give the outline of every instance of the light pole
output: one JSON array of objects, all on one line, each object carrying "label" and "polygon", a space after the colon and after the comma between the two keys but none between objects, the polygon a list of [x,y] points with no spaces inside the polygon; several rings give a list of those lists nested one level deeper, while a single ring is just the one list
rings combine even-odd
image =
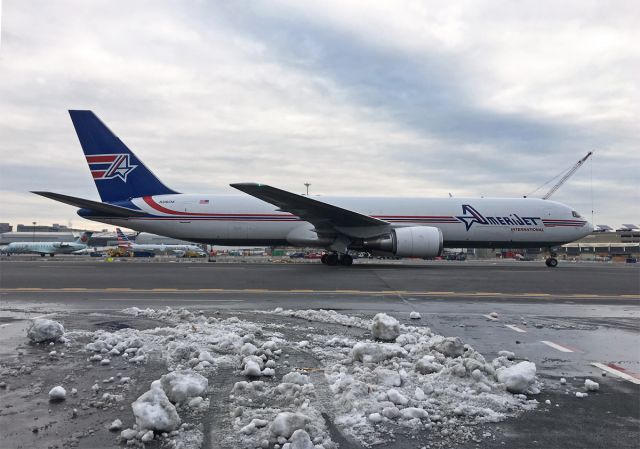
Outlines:
[{"label": "light pole", "polygon": [[304,183],[304,184],[306,187],[306,196],[309,196],[309,187],[311,184],[307,182],[308,183]]},{"label": "light pole", "polygon": [[35,229],[36,223],[34,220],[32,223],[33,227],[32,228],[32,242],[35,242]]}]

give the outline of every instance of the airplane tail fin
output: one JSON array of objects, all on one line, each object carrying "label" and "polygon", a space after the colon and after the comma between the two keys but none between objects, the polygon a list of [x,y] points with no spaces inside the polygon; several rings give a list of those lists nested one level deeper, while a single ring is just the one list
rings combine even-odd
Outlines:
[{"label": "airplane tail fin", "polygon": [[111,203],[149,195],[173,194],[177,193],[163,184],[142,162],[92,111],[84,110],[69,110],[70,115],[98,191],[103,202]]},{"label": "airplane tail fin", "polygon": [[132,244],[128,237],[124,234],[120,228],[116,228],[117,238],[118,242],[118,246],[121,248],[129,248],[133,245]]},{"label": "airplane tail fin", "polygon": [[88,232],[83,232],[80,236],[76,237],[74,241],[76,243],[81,243],[87,245],[90,238],[93,233],[92,231],[86,231]]}]

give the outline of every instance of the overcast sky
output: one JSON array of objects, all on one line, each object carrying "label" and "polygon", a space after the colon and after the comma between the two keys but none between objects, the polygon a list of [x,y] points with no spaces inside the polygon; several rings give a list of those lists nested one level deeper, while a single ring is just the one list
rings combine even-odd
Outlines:
[{"label": "overcast sky", "polygon": [[312,194],[410,196],[521,196],[569,167],[592,149],[596,156],[553,196],[590,217],[593,196],[596,224],[640,223],[640,93],[639,80],[640,4],[636,1],[396,1],[129,1],[55,1],[5,0],[2,5],[2,40],[0,46],[0,221],[72,224],[96,229],[105,226],[80,219],[73,208],[30,194],[29,190],[48,190],[97,200],[98,196],[66,110],[91,108],[167,185],[181,192],[235,193],[228,183],[247,181],[263,182],[301,193],[307,181]]}]

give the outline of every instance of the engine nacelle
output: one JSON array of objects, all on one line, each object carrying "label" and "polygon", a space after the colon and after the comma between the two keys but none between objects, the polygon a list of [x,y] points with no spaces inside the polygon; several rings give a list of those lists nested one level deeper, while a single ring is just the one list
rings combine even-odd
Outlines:
[{"label": "engine nacelle", "polygon": [[390,234],[373,239],[363,241],[363,249],[374,250],[390,253],[399,257],[433,257],[438,256],[442,253],[443,247],[443,239],[442,232],[437,227],[423,226],[413,226],[409,227],[402,227],[393,229]]}]

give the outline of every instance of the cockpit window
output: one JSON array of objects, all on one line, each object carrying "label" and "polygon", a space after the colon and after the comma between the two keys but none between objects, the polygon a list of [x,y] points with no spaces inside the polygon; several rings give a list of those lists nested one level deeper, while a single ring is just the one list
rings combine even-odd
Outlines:
[{"label": "cockpit window", "polygon": [[576,218],[582,218],[580,214],[578,212],[574,211],[572,211],[572,216]]}]

